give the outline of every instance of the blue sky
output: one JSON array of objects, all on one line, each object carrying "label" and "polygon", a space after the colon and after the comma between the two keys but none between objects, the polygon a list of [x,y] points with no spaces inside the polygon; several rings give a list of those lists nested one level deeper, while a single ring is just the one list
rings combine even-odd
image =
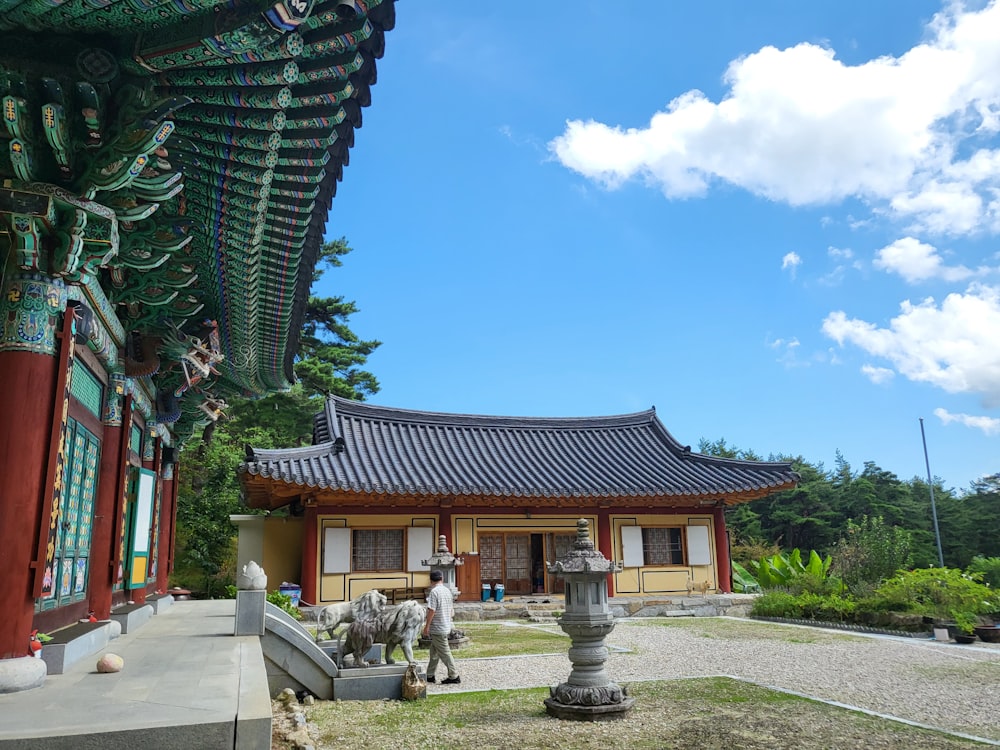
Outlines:
[{"label": "blue sky", "polygon": [[508,4],[401,0],[368,108],[328,222],[328,238],[345,236],[356,250],[324,277],[318,293],[354,299],[362,310],[350,322],[360,336],[384,341],[368,362],[383,386],[372,403],[431,411],[531,416],[598,416],[655,408],[666,427],[685,445],[719,438],[762,455],[790,453],[832,469],[838,449],[856,471],[870,460],[905,479],[926,475],[919,420],[923,417],[932,472],[957,490],[1000,468],[1000,10],[996,3],[961,6],[914,0],[890,2],[576,2],[551,0],[532,12]]}]

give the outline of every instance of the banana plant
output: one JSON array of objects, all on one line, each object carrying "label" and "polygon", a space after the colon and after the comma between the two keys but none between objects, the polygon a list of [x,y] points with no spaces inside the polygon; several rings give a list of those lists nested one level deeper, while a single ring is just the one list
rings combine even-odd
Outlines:
[{"label": "banana plant", "polygon": [[787,554],[781,553],[749,563],[750,570],[761,587],[765,589],[788,585],[792,578],[800,575],[807,574],[821,580],[826,578],[832,561],[832,557],[821,558],[815,550],[810,551],[807,564],[802,562],[802,552],[797,548]]}]

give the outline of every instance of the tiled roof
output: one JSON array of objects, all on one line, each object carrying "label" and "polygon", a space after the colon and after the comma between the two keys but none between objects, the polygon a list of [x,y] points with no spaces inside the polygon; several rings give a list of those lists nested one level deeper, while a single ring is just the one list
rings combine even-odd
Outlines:
[{"label": "tiled roof", "polygon": [[330,397],[325,412],[317,417],[314,436],[321,441],[310,447],[279,450],[253,450],[253,457],[239,468],[248,504],[254,507],[277,507],[265,488],[283,484],[281,495],[288,498],[289,485],[311,490],[394,496],[497,496],[515,498],[657,498],[659,504],[695,505],[701,500],[719,500],[732,504],[794,486],[799,478],[788,463],[746,461],[703,456],[676,442],[652,410],[615,416],[572,418],[507,417],[435,413],[384,407]]}]

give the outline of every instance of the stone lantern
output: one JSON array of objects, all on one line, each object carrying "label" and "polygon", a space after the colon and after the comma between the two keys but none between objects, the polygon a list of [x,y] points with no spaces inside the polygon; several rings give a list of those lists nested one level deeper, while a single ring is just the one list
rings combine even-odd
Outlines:
[{"label": "stone lantern", "polygon": [[623,718],[632,708],[635,699],[628,697],[625,688],[610,681],[604,668],[609,653],[604,640],[616,624],[609,608],[607,574],[621,571],[621,566],[606,559],[600,551],[595,549],[589,535],[589,526],[586,518],[577,521],[577,538],[572,549],[563,557],[549,566],[549,572],[565,579],[565,610],[559,622],[560,628],[570,636],[572,644],[568,653],[572,668],[568,680],[550,689],[550,697],[544,701],[548,713],[556,718],[593,721]]},{"label": "stone lantern", "polygon": [[437,552],[427,560],[422,560],[421,564],[430,567],[431,572],[438,570],[443,574],[443,585],[448,587],[457,602],[460,593],[456,585],[456,567],[464,563],[463,559],[457,558],[449,551],[445,535],[441,534],[438,539]]}]

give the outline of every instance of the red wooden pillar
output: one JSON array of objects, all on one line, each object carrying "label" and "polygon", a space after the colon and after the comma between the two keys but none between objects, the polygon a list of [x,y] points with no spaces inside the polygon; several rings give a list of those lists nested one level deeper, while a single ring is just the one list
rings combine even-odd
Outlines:
[{"label": "red wooden pillar", "polygon": [[728,536],[726,528],[725,507],[715,507],[713,511],[713,522],[716,553],[718,581],[719,588],[722,593],[732,593],[731,579],[731,561]]},{"label": "red wooden pillar", "polygon": [[54,393],[58,360],[50,356],[21,352],[0,352],[0,415],[0,455],[4,456],[4,470],[0,472],[0,562],[0,627],[0,658],[27,656],[34,609],[32,590],[35,572],[37,539],[48,530],[42,528],[41,516],[46,484],[45,478],[49,451],[49,435],[53,420]]},{"label": "red wooden pillar", "polygon": [[160,532],[157,549],[157,574],[155,587],[157,591],[166,591],[169,586],[169,574],[171,569],[176,499],[176,484],[175,475],[176,467],[171,465],[169,469],[164,470],[162,498],[159,524]]},{"label": "red wooden pillar", "polygon": [[0,645],[0,659],[26,657],[34,613],[35,589],[40,587],[50,517],[41,518],[50,503],[56,471],[52,459],[62,446],[53,443],[53,428],[63,413],[65,373],[71,344],[70,325],[63,325],[63,335],[54,333],[65,308],[65,290],[61,284],[13,273],[2,291],[0,330],[0,450],[4,465],[0,475]]},{"label": "red wooden pillar", "polygon": [[433,550],[432,554],[437,551],[438,540],[437,537],[441,535],[445,535],[448,549],[452,554],[456,554],[455,542],[452,525],[452,511],[450,507],[442,507],[439,512],[437,536],[433,540]]},{"label": "red wooden pillar", "polygon": [[305,506],[304,512],[303,535],[301,545],[302,552],[301,575],[302,600],[310,605],[319,602],[318,579],[317,573],[318,563],[318,551],[321,541],[318,534],[318,512],[316,504],[310,503]]},{"label": "red wooden pillar", "polygon": [[[609,560],[614,560],[613,553],[612,538],[610,518],[610,509],[604,508],[599,508],[597,518],[597,549]],[[608,575],[608,597],[614,596],[614,576]]]},{"label": "red wooden pillar", "polygon": [[112,375],[103,418],[104,425],[98,486],[92,530],[90,591],[89,608],[99,620],[107,620],[110,616],[114,584],[116,580],[115,552],[121,521],[117,516],[118,498],[123,492],[126,479],[127,449],[127,434],[123,426],[123,411],[128,412],[130,399],[123,399],[124,381],[120,376]]}]

